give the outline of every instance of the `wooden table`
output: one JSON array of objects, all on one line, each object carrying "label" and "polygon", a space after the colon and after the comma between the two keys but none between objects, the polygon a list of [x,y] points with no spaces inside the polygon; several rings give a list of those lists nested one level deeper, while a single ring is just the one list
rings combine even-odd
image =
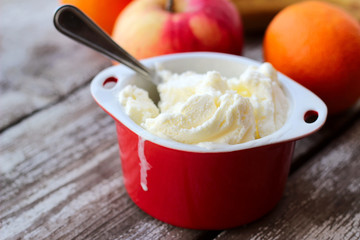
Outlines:
[{"label": "wooden table", "polygon": [[[2,0],[0,8],[0,66],[1,70],[0,97],[0,239],[215,239],[360,239],[360,103],[344,114],[330,117],[324,127],[317,133],[302,140],[297,143],[289,177],[283,198],[273,211],[255,222],[238,228],[219,231],[202,231],[179,228],[161,222],[144,213],[128,197],[123,184],[114,121],[96,105],[89,93],[89,83],[98,72],[111,64],[109,60],[59,34],[52,25],[52,17],[58,1],[40,0],[29,1],[21,0]],[[261,36],[246,35],[244,55],[261,61]]]}]

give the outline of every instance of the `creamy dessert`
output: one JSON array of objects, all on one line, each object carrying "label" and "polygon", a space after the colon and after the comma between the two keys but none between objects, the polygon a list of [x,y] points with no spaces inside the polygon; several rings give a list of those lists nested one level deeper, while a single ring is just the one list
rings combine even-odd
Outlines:
[{"label": "creamy dessert", "polygon": [[188,144],[195,144],[203,146],[220,143],[225,144],[238,144],[266,136],[281,128],[287,119],[289,105],[288,100],[277,78],[277,71],[268,63],[263,63],[260,67],[251,66],[238,77],[228,78],[223,77],[219,72],[212,71],[202,74],[189,71],[181,74],[174,73],[160,68],[158,72],[164,81],[158,87],[161,99],[157,107],[149,97],[148,93],[143,89],[130,85],[121,90],[119,100],[127,115],[134,121],[148,131],[160,137]]}]

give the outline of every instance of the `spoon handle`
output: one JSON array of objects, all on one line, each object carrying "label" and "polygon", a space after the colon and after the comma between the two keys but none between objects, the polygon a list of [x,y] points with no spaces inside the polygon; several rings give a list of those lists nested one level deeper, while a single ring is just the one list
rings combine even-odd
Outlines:
[{"label": "spoon handle", "polygon": [[95,23],[76,7],[69,5],[64,5],[57,10],[54,16],[54,24],[57,30],[67,36],[93,49],[102,53],[112,59],[122,63],[140,74],[144,77],[149,79],[153,79],[154,73],[142,64],[117,44],[111,39],[111,37],[98,27]]}]

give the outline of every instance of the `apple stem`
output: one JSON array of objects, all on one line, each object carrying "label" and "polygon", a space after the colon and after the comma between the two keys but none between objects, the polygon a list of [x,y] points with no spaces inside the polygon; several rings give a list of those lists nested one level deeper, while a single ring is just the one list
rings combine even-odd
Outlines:
[{"label": "apple stem", "polygon": [[166,10],[170,12],[174,12],[173,5],[174,7],[174,0],[168,0],[166,4]]}]

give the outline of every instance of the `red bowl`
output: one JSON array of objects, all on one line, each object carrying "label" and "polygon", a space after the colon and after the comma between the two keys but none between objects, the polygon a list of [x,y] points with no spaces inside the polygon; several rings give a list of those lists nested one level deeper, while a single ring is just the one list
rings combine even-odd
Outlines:
[{"label": "red bowl", "polygon": [[[271,210],[281,199],[287,178],[294,147],[295,141],[316,131],[323,125],[326,119],[327,109],[325,105],[316,95],[280,73],[279,79],[290,101],[290,107],[287,120],[283,127],[274,133],[259,139],[240,144],[216,147],[211,149],[206,149],[196,145],[190,145],[160,138],[146,131],[131,120],[124,112],[117,98],[118,92],[128,84],[134,84],[151,91],[150,86],[139,79],[135,73],[123,66],[117,65],[104,70],[95,77],[91,85],[91,91],[96,103],[114,118],[116,125],[124,180],[125,186],[131,199],[143,210],[155,218],[174,225],[188,228],[201,229],[222,229],[234,227],[256,220]],[[216,70],[226,77],[238,76],[250,65],[260,65],[260,63],[243,57],[218,53],[206,53],[202,52],[174,54],[152,58],[142,61],[145,65],[152,67],[156,63],[161,63],[167,69],[179,73],[189,70],[200,72],[206,72],[210,70]],[[108,82],[114,82],[113,86],[108,87]]]}]

